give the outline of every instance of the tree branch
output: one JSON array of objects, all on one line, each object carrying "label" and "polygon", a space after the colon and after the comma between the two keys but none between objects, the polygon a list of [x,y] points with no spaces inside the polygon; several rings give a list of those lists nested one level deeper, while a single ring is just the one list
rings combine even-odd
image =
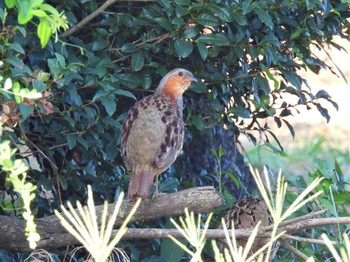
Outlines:
[{"label": "tree branch", "polygon": [[118,0],[107,0],[105,3],[92,13],[86,17],[77,24],[66,31],[62,34],[61,33],[61,37],[65,38],[78,31],[97,16],[99,15],[112,4],[116,2]]},{"label": "tree branch", "polygon": [[[166,216],[175,216],[182,215],[186,207],[195,213],[208,212],[223,204],[223,199],[221,195],[215,191],[213,187],[201,187],[197,188],[193,188],[170,194],[164,194],[153,200],[150,199],[143,201],[131,221],[136,221],[150,219],[154,219]],[[38,244],[38,248],[49,250],[72,244],[78,244],[77,240],[64,230],[56,216],[44,217],[36,220],[38,233],[42,236]],[[24,220],[6,216],[0,216],[0,245],[2,249],[13,251],[30,251],[24,234],[25,222]],[[321,218],[313,219],[309,217],[326,213],[322,210],[308,215],[285,221],[279,228],[279,232],[283,231],[287,234],[291,234],[309,228],[319,226],[339,224],[350,224],[350,217],[326,218]],[[157,229],[153,228],[143,229],[133,228],[128,230],[122,239],[155,239],[168,238],[170,235],[176,238],[184,238],[177,229]],[[129,213],[135,202],[128,201],[124,201],[117,218],[115,225],[116,227],[121,224]],[[211,239],[221,239],[225,238],[223,229],[209,229],[206,234],[206,238]],[[236,238],[247,238],[252,234],[252,229],[237,229],[235,232]],[[310,242],[320,244],[324,243],[319,240],[313,240],[302,238],[297,238],[289,235],[285,235],[281,238],[285,240],[291,239],[298,241]],[[270,237],[272,228],[271,226],[259,228],[258,237]],[[103,206],[96,206],[97,217],[101,217]],[[109,214],[113,212],[115,204],[109,204],[108,209]]]},{"label": "tree branch", "polygon": [[[158,195],[160,196],[154,200],[148,199],[143,201],[130,222],[143,220],[154,219],[161,217],[182,215],[185,208],[196,213],[205,212],[209,212],[213,210],[217,207],[223,205],[223,199],[221,195],[215,191],[214,187],[200,187],[187,189],[176,193]],[[77,243],[75,239],[69,234],[65,230],[60,224],[59,220],[55,215],[34,220],[37,225],[37,230],[41,237],[41,239],[38,244],[38,248],[49,249],[65,246],[70,243]],[[29,247],[24,234],[25,221],[17,218],[5,216],[0,216],[0,248],[13,251],[29,251]],[[135,203],[130,201],[124,201],[119,211],[115,224],[116,227],[122,224]],[[97,217],[100,219],[103,211],[103,205],[96,206]],[[112,214],[115,207],[115,203],[108,205],[108,213]]]}]

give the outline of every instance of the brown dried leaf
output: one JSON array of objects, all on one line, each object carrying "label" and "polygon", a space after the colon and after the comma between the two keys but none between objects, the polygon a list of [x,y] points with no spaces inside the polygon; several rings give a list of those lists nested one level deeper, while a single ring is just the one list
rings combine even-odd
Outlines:
[{"label": "brown dried leaf", "polygon": [[53,113],[53,104],[49,101],[48,101],[45,99],[40,99],[40,101],[44,109],[45,116],[46,115],[48,115]]}]

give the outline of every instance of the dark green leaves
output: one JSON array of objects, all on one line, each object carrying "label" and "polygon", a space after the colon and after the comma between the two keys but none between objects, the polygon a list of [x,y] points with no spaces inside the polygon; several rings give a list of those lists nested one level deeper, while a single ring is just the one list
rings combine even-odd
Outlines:
[{"label": "dark green leaves", "polygon": [[177,53],[180,57],[185,58],[189,56],[192,52],[193,50],[193,46],[191,42],[184,40],[179,39],[181,40],[175,40],[175,49]]},{"label": "dark green leaves", "polygon": [[218,18],[213,16],[209,14],[201,14],[196,18],[194,20],[195,22],[201,25],[206,26],[217,26],[221,23],[220,22]]},{"label": "dark green leaves", "polygon": [[206,59],[208,55],[208,51],[207,46],[203,43],[199,41],[197,41],[196,44],[200,55],[203,61],[204,60]]},{"label": "dark green leaves", "polygon": [[132,66],[133,71],[137,71],[141,70],[144,65],[144,56],[139,52],[136,53],[132,55],[131,64],[131,68]]},{"label": "dark green leaves", "polygon": [[238,116],[244,118],[249,118],[250,116],[250,111],[244,108],[240,107],[233,107],[228,110],[228,112],[234,114],[236,116]]},{"label": "dark green leaves", "polygon": [[257,8],[255,9],[254,10],[254,11],[262,22],[263,22],[271,29],[275,28],[274,27],[274,24],[270,15],[269,12],[262,9]]},{"label": "dark green leaves", "polygon": [[200,36],[197,40],[203,43],[218,46],[224,46],[229,45],[230,42],[226,35],[225,35],[221,33],[211,33]]},{"label": "dark green leaves", "polygon": [[217,16],[221,19],[226,22],[231,22],[232,20],[233,13],[231,9],[226,7],[227,6],[220,6],[216,4],[208,4],[207,8],[211,11],[212,11],[213,14]]}]

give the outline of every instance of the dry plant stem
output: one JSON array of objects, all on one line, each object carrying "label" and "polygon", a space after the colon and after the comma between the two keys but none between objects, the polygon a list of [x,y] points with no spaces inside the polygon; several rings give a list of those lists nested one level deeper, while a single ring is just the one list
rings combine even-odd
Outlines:
[{"label": "dry plant stem", "polygon": [[293,253],[298,257],[301,259],[303,259],[305,262],[308,258],[308,257],[300,251],[292,246],[286,241],[284,240],[280,240],[281,244],[288,250]]}]

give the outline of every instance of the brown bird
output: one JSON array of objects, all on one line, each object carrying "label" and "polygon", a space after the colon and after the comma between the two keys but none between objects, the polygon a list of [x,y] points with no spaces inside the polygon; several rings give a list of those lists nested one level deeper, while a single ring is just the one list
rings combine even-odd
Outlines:
[{"label": "brown bird", "polygon": [[[255,227],[260,220],[261,222],[260,226],[268,226],[273,224],[273,221],[267,206],[263,200],[256,198],[251,197],[249,198],[243,199],[236,202],[230,210],[226,213],[225,222],[227,228],[231,228],[232,222],[233,220],[235,229],[246,229]],[[257,251],[269,241],[269,239],[256,237],[254,242],[251,248],[251,253],[255,253]],[[270,257],[270,261],[275,255],[279,247],[279,243],[275,242]],[[240,239],[237,241],[240,246],[245,247],[247,240],[245,239]],[[226,244],[219,243],[219,247],[222,251]]]},{"label": "brown bird", "polygon": [[167,73],[161,80],[154,94],[146,97],[136,103],[129,111],[122,127],[121,150],[124,162],[126,166],[127,170],[131,172],[131,177],[128,190],[128,198],[132,200],[140,197],[144,199],[148,197],[152,183],[155,177],[155,189],[153,197],[157,197],[158,193],[158,176],[170,166],[176,159],[182,147],[184,135],[183,106],[183,102],[182,95],[189,87],[192,82],[198,82],[192,73],[187,70],[180,68],[176,68]]}]

